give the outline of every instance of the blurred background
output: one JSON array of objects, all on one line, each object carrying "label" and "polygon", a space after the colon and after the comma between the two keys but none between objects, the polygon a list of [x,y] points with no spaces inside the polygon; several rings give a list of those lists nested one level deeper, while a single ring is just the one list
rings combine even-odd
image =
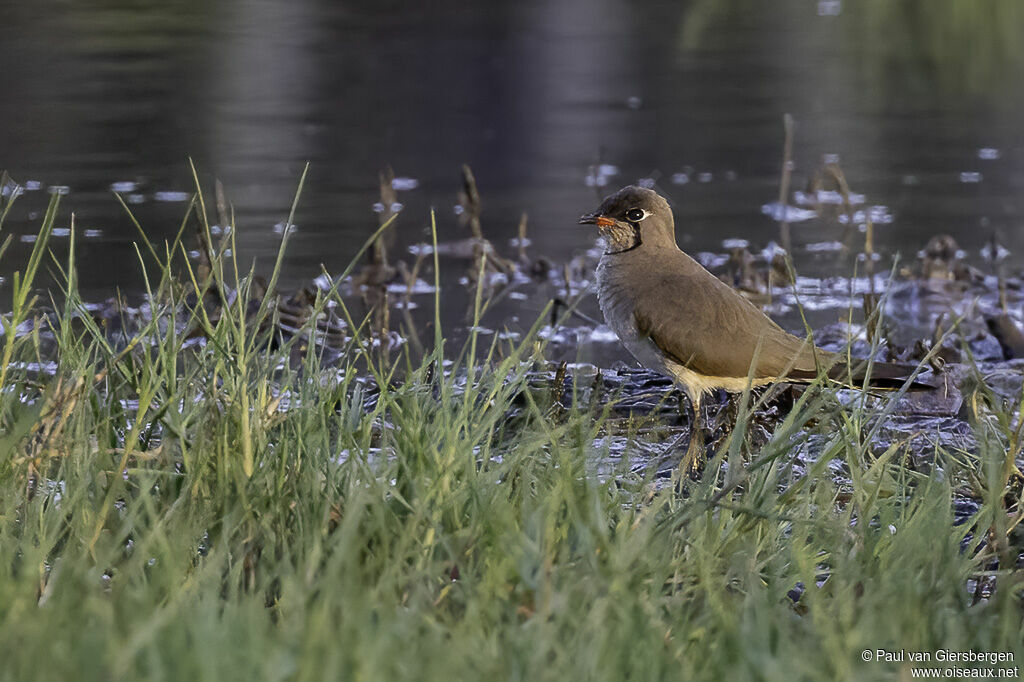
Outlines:
[{"label": "blurred background", "polygon": [[[389,163],[399,179],[398,249],[427,238],[430,207],[436,208],[442,240],[463,237],[454,213],[462,163],[472,165],[482,197],[484,232],[500,249],[507,247],[525,210],[533,249],[558,263],[593,246],[593,235],[574,224],[578,215],[594,208],[600,196],[639,179],[656,185],[674,203],[681,246],[690,252],[723,251],[728,239],[744,239],[754,251],[776,239],[784,112],[794,116],[793,189],[803,189],[824,163],[837,161],[876,222],[875,249],[912,258],[935,233],[953,234],[968,261],[981,264],[984,245],[997,234],[1018,266],[1024,246],[1024,3],[993,0],[490,0],[486,3],[305,0],[133,0],[2,2],[0,29],[0,167],[26,188],[3,229],[19,236],[0,266],[0,277],[22,266],[51,192],[64,193],[59,229],[75,212],[83,293],[94,298],[140,291],[132,225],[111,192],[120,192],[150,236],[161,240],[177,232],[193,188],[187,159],[193,159],[206,189],[219,177],[235,209],[241,258],[269,271],[303,166],[312,163],[281,285],[298,286],[326,269],[338,273],[377,225],[378,171]],[[801,271],[826,275],[837,266],[829,250],[843,230],[838,221],[793,213],[794,260]]]}]

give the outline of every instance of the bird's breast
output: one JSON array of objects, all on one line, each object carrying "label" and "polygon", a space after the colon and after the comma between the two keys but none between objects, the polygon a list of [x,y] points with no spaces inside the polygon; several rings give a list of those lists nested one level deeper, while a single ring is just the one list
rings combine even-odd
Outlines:
[{"label": "bird's breast", "polygon": [[671,375],[666,366],[664,356],[648,338],[639,336],[635,318],[635,308],[637,297],[642,294],[630,280],[628,268],[617,259],[621,257],[604,255],[599,263],[596,271],[598,301],[606,323],[616,334],[623,345],[640,363],[649,369]]}]

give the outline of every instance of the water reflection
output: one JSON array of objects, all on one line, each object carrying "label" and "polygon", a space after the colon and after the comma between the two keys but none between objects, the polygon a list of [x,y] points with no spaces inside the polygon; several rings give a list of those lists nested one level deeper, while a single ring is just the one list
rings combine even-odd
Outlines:
[{"label": "water reflection", "polygon": [[[205,188],[218,176],[236,210],[240,256],[266,264],[286,229],[287,214],[302,166],[311,160],[310,180],[297,217],[282,284],[292,288],[320,274],[320,264],[337,273],[377,224],[377,171],[390,163],[401,179],[398,244],[424,242],[430,207],[436,207],[443,240],[462,237],[454,211],[461,163],[471,164],[481,187],[483,231],[499,246],[515,235],[521,211],[529,211],[531,249],[561,263],[592,246],[572,222],[600,194],[643,177],[674,201],[683,246],[692,252],[720,252],[724,238],[745,239],[756,253],[778,238],[778,183],[784,111],[797,120],[793,188],[800,191],[822,165],[839,160],[863,211],[875,211],[877,250],[913,256],[936,232],[953,234],[974,264],[982,263],[980,251],[996,232],[1016,265],[1021,262],[1024,137],[1017,114],[1024,105],[1024,5],[1001,3],[779,0],[599,1],[563,0],[413,6],[398,3],[240,0],[217,4],[180,0],[153,5],[106,0],[87,5],[7,3],[0,31],[0,59],[8,65],[0,108],[0,162],[31,191],[20,199],[5,229],[22,236],[33,232],[51,191],[67,193],[59,228],[68,228],[70,210],[88,239],[80,240],[82,283],[99,299],[118,287],[138,291],[133,227],[109,191],[120,192],[147,230],[158,239],[177,233],[191,186],[187,157],[194,158]],[[853,269],[833,247],[846,237],[843,223],[802,201],[789,207],[795,254],[801,274],[815,277]],[[18,239],[0,266],[5,277],[23,261],[31,244]],[[526,300],[524,318],[545,302]]]}]

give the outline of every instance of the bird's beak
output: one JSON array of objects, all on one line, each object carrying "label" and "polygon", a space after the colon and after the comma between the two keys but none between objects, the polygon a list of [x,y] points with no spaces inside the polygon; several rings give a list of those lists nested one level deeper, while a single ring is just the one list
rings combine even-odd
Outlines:
[{"label": "bird's beak", "polygon": [[578,224],[585,225],[595,225],[599,227],[610,227],[615,225],[615,221],[603,215],[596,213],[592,213],[588,214],[585,214],[578,219]]}]

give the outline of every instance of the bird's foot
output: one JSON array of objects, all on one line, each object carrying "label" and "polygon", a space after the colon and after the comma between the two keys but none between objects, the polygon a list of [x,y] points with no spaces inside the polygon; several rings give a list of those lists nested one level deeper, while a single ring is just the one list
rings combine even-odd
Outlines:
[{"label": "bird's foot", "polygon": [[688,446],[686,452],[680,462],[679,471],[681,475],[690,476],[695,474],[699,471],[706,461],[705,448],[705,439],[703,429],[697,424],[692,424],[691,429]]}]

